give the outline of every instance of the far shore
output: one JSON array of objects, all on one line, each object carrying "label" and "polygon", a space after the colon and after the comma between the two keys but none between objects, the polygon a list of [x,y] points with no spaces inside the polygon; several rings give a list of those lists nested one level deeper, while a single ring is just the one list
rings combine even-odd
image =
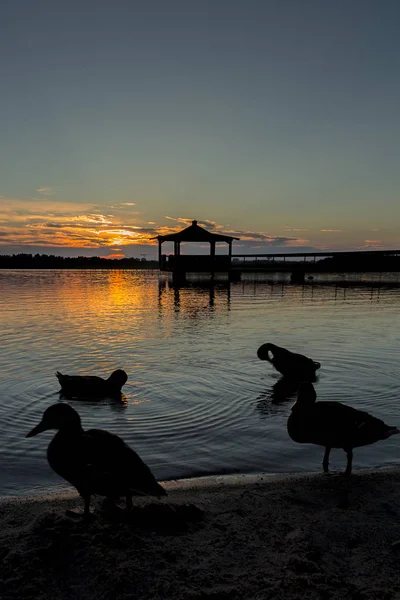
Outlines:
[{"label": "far shore", "polygon": [[167,482],[168,497],[164,499],[139,498],[130,516],[116,510],[102,508],[102,500],[97,498],[95,518],[89,523],[66,515],[66,510],[82,504],[76,493],[6,498],[0,499],[1,544],[0,599],[5,600],[20,599],[129,600],[163,599],[184,600],[223,599],[400,600],[400,468],[355,471],[349,484],[344,477],[313,474],[274,476],[249,476],[217,477]]}]

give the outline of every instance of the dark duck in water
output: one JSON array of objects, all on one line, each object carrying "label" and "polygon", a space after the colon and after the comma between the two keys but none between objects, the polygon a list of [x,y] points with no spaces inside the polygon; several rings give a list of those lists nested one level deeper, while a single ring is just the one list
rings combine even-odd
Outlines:
[{"label": "dark duck in water", "polygon": [[67,398],[93,398],[116,397],[120,396],[122,387],[126,382],[128,377],[125,371],[118,369],[112,373],[108,379],[104,379],[96,376],[76,376],[64,375],[56,371],[56,376],[61,386],[61,393]]},{"label": "dark duck in water", "polygon": [[321,367],[320,363],[316,362],[309,358],[303,355],[295,353],[271,343],[266,343],[259,347],[257,353],[259,360],[265,360],[271,363],[275,368],[279,372],[286,378],[295,381],[315,381],[315,371]]},{"label": "dark duck in water", "polygon": [[95,429],[83,430],[79,414],[69,404],[59,403],[51,406],[44,412],[41,422],[25,436],[31,437],[50,429],[58,430],[48,447],[47,456],[49,464],[55,472],[74,486],[84,500],[84,516],[89,517],[90,497],[94,494],[114,498],[125,496],[127,510],[132,509],[132,495],[165,496],[166,492],[162,486],[158,484],[149,468],[134,451],[118,436],[105,430]]},{"label": "dark duck in water", "polygon": [[363,411],[358,410],[339,402],[331,401],[317,402],[314,388],[311,383],[300,383],[297,400],[293,406],[287,424],[288,433],[292,440],[299,443],[311,443],[324,446],[325,450],[323,461],[323,471],[328,474],[330,448],[341,448],[347,453],[347,464],[345,475],[350,476],[352,468],[353,448],[368,445],[387,438],[400,432],[398,428],[386,425],[383,421]]}]

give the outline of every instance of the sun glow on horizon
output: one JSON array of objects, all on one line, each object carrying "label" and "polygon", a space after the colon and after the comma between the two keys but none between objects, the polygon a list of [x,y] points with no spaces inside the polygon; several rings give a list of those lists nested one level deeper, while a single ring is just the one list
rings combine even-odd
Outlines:
[{"label": "sun glow on horizon", "polygon": [[[113,213],[108,212],[112,205],[97,206],[93,203],[80,204],[74,201],[50,201],[46,198],[36,200],[8,199],[3,197],[0,206],[0,252],[7,253],[7,247],[17,247],[23,252],[35,247],[48,248],[51,253],[59,249],[105,250],[118,247],[119,251],[107,255],[121,258],[127,255],[128,248],[140,247],[149,249],[149,253],[155,258],[157,251],[157,236],[175,233],[191,224],[193,216],[183,217],[164,216],[165,222],[149,221],[147,214],[136,211],[137,203],[123,203],[123,209],[119,210],[118,205],[113,204]],[[295,223],[289,227],[284,221],[280,227],[275,224],[273,232],[238,228],[207,219],[198,221],[199,225],[210,231],[240,238],[234,245],[234,252],[267,252],[277,248],[281,250],[288,249],[330,250],[375,248],[380,249],[396,249],[396,232],[385,233],[383,228],[366,227],[356,232],[337,227],[297,227]],[[380,240],[370,233],[380,231]],[[168,248],[166,243],[162,250],[168,254]],[[205,246],[202,251],[208,250]]]}]

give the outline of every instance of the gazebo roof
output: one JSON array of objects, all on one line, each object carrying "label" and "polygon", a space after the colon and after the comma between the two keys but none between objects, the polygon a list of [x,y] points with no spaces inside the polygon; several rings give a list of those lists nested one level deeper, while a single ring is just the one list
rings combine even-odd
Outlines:
[{"label": "gazebo roof", "polygon": [[166,241],[185,242],[216,242],[221,241],[229,243],[233,240],[238,240],[241,238],[211,233],[204,228],[198,225],[196,220],[193,220],[191,225],[184,229],[176,233],[165,235],[160,235],[155,238],[162,242]]}]

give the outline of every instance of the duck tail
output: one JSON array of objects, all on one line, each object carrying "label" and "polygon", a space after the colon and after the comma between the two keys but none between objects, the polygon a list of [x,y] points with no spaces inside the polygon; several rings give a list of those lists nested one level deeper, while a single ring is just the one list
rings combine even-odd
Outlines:
[{"label": "duck tail", "polygon": [[61,382],[61,380],[63,377],[63,376],[60,372],[56,371],[56,374],[55,374],[58,380]]},{"label": "duck tail", "polygon": [[163,496],[167,496],[167,492],[164,487],[159,484],[158,485],[158,489],[157,487],[156,493],[155,495],[160,497]]},{"label": "duck tail", "polygon": [[397,427],[391,426],[387,426],[387,428],[385,432],[384,433],[384,439],[385,439],[393,435],[398,434],[400,433],[400,431]]}]

